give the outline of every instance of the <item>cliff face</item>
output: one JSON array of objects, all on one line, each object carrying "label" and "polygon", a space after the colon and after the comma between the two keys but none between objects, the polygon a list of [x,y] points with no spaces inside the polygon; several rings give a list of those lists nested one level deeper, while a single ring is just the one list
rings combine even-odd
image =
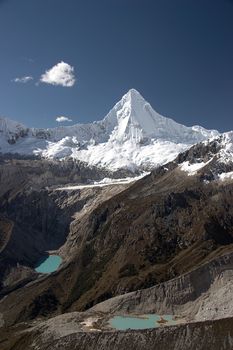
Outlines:
[{"label": "cliff face", "polygon": [[35,276],[33,268],[41,257],[48,255],[48,251],[57,249],[65,242],[68,232],[71,219],[72,209],[68,208],[63,210],[59,207],[59,202],[57,198],[47,191],[44,190],[36,191],[31,190],[27,192],[22,191],[17,193],[14,198],[3,201],[0,206],[2,214],[7,220],[11,222],[12,229],[9,235],[7,243],[2,251],[0,258],[0,276],[1,288],[0,295],[8,290],[4,291],[5,287],[8,288],[18,283],[20,279],[31,276],[34,280]]}]

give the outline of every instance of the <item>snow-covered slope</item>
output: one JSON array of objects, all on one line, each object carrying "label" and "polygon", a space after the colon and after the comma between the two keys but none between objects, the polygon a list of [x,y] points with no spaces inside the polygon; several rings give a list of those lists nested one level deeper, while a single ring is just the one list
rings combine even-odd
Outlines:
[{"label": "snow-covered slope", "polygon": [[163,164],[174,159],[178,154],[196,143],[218,135],[218,132],[214,130],[207,130],[199,126],[189,127],[179,124],[169,118],[166,118],[155,112],[151,106],[135,89],[131,89],[113,108],[103,120],[87,124],[79,124],[72,126],[59,127],[51,129],[30,129],[8,119],[0,118],[0,152],[5,153],[35,154],[40,155],[46,158],[59,158],[70,157],[86,162],[90,165],[108,168],[112,170],[123,168],[127,168],[133,170],[142,170]]},{"label": "snow-covered slope", "polygon": [[208,140],[202,142],[197,144],[192,147],[187,151],[179,155],[174,163],[177,163],[180,169],[181,170],[187,173],[188,177],[189,176],[201,175],[202,179],[207,183],[211,181],[228,181],[233,180],[233,132],[227,132]]}]

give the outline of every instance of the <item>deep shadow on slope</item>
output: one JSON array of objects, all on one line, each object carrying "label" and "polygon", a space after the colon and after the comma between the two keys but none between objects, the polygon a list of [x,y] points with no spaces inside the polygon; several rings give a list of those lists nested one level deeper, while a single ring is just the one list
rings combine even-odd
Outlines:
[{"label": "deep shadow on slope", "polygon": [[[0,307],[8,324],[29,319],[41,315],[49,315],[71,310],[84,310],[103,300],[130,291],[146,288],[180,275],[222,254],[221,245],[226,253],[232,250],[232,233],[233,213],[232,202],[233,188],[232,184],[222,185],[215,183],[204,184],[199,176],[187,177],[186,174],[175,168],[168,171],[161,169],[139,181],[120,194],[103,203],[90,214],[83,216],[82,220],[76,220],[72,223],[73,239],[69,248],[70,262],[64,266],[61,270],[47,278],[36,282],[34,284],[11,293]],[[35,315],[35,305],[40,305],[37,298],[46,298],[47,294],[57,302],[56,310],[37,310]],[[6,313],[10,304],[15,306],[14,312]]]},{"label": "deep shadow on slope", "polygon": [[[94,167],[89,167],[84,163],[70,159],[61,161],[53,160],[45,160],[38,157],[15,155],[0,155],[0,259],[1,263],[0,270],[0,294],[5,289],[4,295],[15,284],[21,286],[21,280],[24,279],[25,283],[36,277],[29,269],[42,257],[48,255],[47,250],[57,250],[65,241],[69,232],[69,224],[73,220],[71,215],[83,205],[79,203],[72,203],[68,208],[61,205],[67,200],[67,194],[49,192],[47,188],[64,184],[73,183],[86,183],[90,179],[97,180],[107,176],[119,177],[129,175],[129,173],[122,171],[112,173],[103,169],[98,169]],[[6,280],[3,286],[3,279]]]},{"label": "deep shadow on slope", "polygon": [[48,255],[48,251],[57,249],[64,243],[69,232],[69,225],[72,220],[72,209],[68,208],[63,209],[58,205],[61,198],[57,198],[51,193],[45,190],[33,191],[23,191],[18,193],[14,198],[10,198],[6,201],[2,201],[0,208],[2,215],[7,221],[11,223],[11,231],[9,234],[8,241],[1,253],[0,258],[0,287],[1,285],[0,295],[4,295],[15,286],[22,283],[21,279],[26,281],[30,280],[30,275],[33,279],[38,275],[33,273],[33,269],[38,260]]}]

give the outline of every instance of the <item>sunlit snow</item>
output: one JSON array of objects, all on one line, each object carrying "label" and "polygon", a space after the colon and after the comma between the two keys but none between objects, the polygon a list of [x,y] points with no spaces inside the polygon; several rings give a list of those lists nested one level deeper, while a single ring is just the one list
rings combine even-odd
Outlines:
[{"label": "sunlit snow", "polygon": [[233,180],[233,171],[231,172],[226,173],[222,173],[219,175],[219,179],[222,181],[231,180]]},{"label": "sunlit snow", "polygon": [[82,161],[91,166],[103,167],[112,170],[116,170],[122,168],[129,169],[133,171],[153,168],[171,161],[181,152],[187,149],[196,143],[218,135],[220,134],[214,130],[207,130],[199,126],[187,127],[177,123],[171,119],[162,116],[155,111],[153,109],[136,90],[131,89],[110,111],[103,120],[87,124],[79,124],[72,126],[61,126],[51,129],[40,129],[28,128],[15,122],[4,118],[0,118],[0,152],[5,153],[17,153],[27,155],[37,155],[51,159],[63,159],[68,157]]},{"label": "sunlit snow", "polygon": [[189,175],[187,176],[192,176],[194,175],[201,169],[209,163],[211,161],[205,162],[203,162],[191,164],[189,161],[186,161],[179,165],[179,166],[181,170],[186,172]]}]

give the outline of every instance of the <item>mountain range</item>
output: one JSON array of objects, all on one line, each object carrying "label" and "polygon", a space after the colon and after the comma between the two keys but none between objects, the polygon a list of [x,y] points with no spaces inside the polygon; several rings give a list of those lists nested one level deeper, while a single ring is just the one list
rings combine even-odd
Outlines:
[{"label": "mountain range", "polygon": [[[233,189],[233,132],[220,133],[215,130],[207,130],[199,126],[186,127],[156,113],[136,90],[130,90],[113,108],[103,120],[94,123],[46,129],[29,128],[5,118],[0,119],[0,344],[1,350],[88,350],[173,349],[181,350],[232,349],[233,339],[233,209],[232,205]],[[150,314],[160,317],[158,329],[153,324],[151,329],[132,328],[123,331],[111,325],[112,317],[137,317],[141,320],[146,320]],[[61,264],[49,271],[38,271],[37,267],[53,256],[61,258]],[[164,315],[172,317],[172,324],[166,323]]]},{"label": "mountain range", "polygon": [[[232,198],[233,190],[232,133],[227,133],[197,144],[180,154],[172,161],[155,169],[148,175],[133,183],[94,187],[64,187],[64,183],[79,182],[80,166],[70,169],[70,162],[44,159],[30,159],[0,158],[0,323],[1,350],[48,349],[119,349],[154,350],[154,343],[160,350],[171,349],[186,350],[231,349],[233,334],[232,275],[233,253],[233,219]],[[178,315],[184,323],[147,330],[128,330],[123,332],[109,328],[109,319],[114,315],[144,315],[153,313],[160,315]],[[35,271],[35,265],[50,254],[59,254],[62,258],[62,265],[53,273],[42,274]],[[93,176],[85,169],[81,176]]]},{"label": "mountain range", "polygon": [[181,152],[187,149],[194,144],[219,135],[218,131],[214,130],[208,130],[200,126],[187,127],[176,122],[169,118],[164,117],[157,113],[145,99],[134,89],[130,89],[122,98],[110,111],[104,119],[99,121],[87,124],[77,124],[73,126],[64,126],[48,129],[44,129],[28,128],[23,125],[5,118],[0,118],[0,152],[5,153],[16,153],[24,155],[34,155],[49,159],[61,159],[70,158],[79,160],[86,163],[89,166],[94,166],[111,170],[126,169],[133,171],[150,170],[156,166],[164,164],[172,160]]}]

